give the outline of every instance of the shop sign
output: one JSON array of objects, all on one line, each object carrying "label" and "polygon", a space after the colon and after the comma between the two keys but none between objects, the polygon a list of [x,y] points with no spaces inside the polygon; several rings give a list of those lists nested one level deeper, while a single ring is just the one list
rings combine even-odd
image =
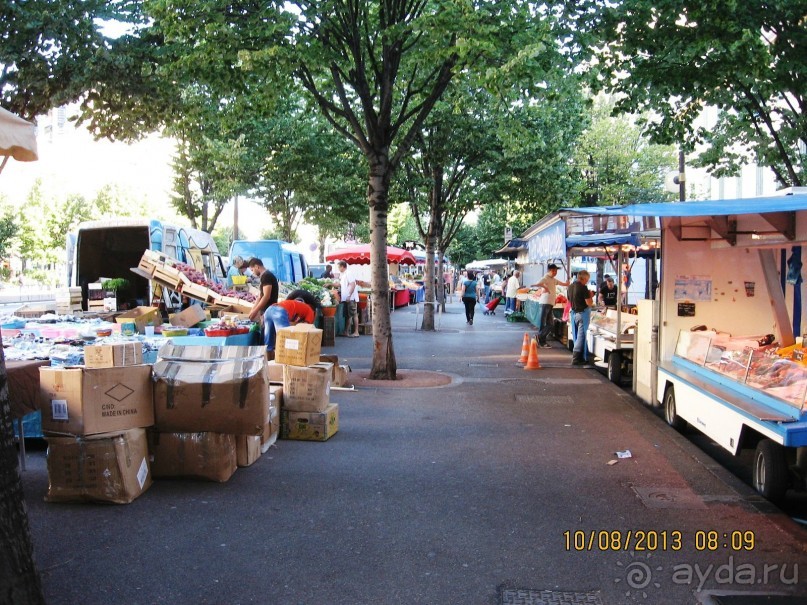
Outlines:
[{"label": "shop sign", "polygon": [[539,262],[552,259],[565,258],[566,252],[565,223],[562,221],[558,221],[546,229],[540,232],[531,238],[528,243],[528,257],[530,262]]}]

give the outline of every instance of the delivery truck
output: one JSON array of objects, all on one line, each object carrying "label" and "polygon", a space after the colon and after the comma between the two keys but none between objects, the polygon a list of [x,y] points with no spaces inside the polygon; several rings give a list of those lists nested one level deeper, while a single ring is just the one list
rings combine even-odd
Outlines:
[{"label": "delivery truck", "polygon": [[156,290],[156,285],[131,271],[132,267],[137,267],[145,250],[150,249],[182,262],[193,265],[213,281],[223,281],[225,274],[224,265],[215,242],[210,234],[196,229],[171,224],[154,219],[121,218],[117,219],[83,222],[67,238],[67,282],[71,287],[81,287],[83,309],[87,309],[88,285],[106,279],[124,278],[130,283],[129,291],[124,295],[128,306],[151,305],[157,297],[169,309],[177,309],[181,304],[181,298],[175,293]]},{"label": "delivery truck", "polygon": [[235,240],[230,247],[229,256],[230,261],[238,255],[246,261],[254,257],[261,259],[265,267],[274,274],[279,282],[297,282],[308,276],[307,265],[304,255],[294,244],[280,240]]}]

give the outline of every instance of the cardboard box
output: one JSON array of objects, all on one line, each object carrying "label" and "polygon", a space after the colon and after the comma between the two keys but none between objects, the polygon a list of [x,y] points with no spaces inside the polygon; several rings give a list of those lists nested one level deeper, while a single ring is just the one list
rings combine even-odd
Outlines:
[{"label": "cardboard box", "polygon": [[111,344],[97,345],[85,345],[84,352],[85,367],[90,368],[102,368],[119,367],[143,364],[143,343],[131,341]]},{"label": "cardboard box", "polygon": [[309,367],[301,367],[288,365],[284,367],[283,396],[283,407],[290,410],[305,412],[322,412],[328,406],[332,373],[332,363],[318,363]]},{"label": "cardboard box", "polygon": [[345,386],[348,382],[348,375],[351,371],[350,366],[345,364],[339,364],[339,359],[338,355],[332,354],[324,354],[320,356],[320,362],[329,363],[333,364],[333,372],[331,382],[331,387],[340,387]]},{"label": "cardboard box", "polygon": [[86,435],[111,432],[151,426],[154,422],[154,411],[152,397],[151,366],[147,365],[108,368],[58,367],[44,366],[40,368],[40,383],[42,426],[44,432],[75,435]]},{"label": "cardboard box", "polygon": [[298,412],[286,410],[281,410],[281,438],[295,440],[326,441],[338,431],[339,425],[337,404],[331,402],[323,412],[316,413],[306,412]]},{"label": "cardboard box", "polygon": [[349,376],[351,369],[349,365],[344,365],[340,365],[334,366],[333,371],[332,386],[337,387],[342,387],[347,386],[350,380]]},{"label": "cardboard box", "polygon": [[275,443],[279,435],[280,423],[280,411],[283,399],[283,391],[282,386],[271,385],[270,388],[270,404],[269,413],[261,437],[261,452],[264,453]]},{"label": "cardboard box", "polygon": [[213,360],[230,360],[251,359],[257,357],[265,358],[265,349],[261,346],[214,346],[186,345],[176,344],[169,340],[158,350],[158,359],[172,361],[198,361],[207,362]]},{"label": "cardboard box", "polygon": [[242,436],[236,436],[237,464],[238,467],[247,467],[253,465],[261,455],[261,436]]},{"label": "cardboard box", "polygon": [[47,437],[48,446],[47,461],[49,484],[46,501],[51,502],[97,501],[127,504],[146,491],[151,484],[151,475],[148,460],[148,447],[145,429],[132,429],[124,432],[103,434],[85,437]]},{"label": "cardboard box", "polygon": [[155,307],[145,306],[140,306],[120,314],[115,318],[117,323],[121,324],[135,322],[138,333],[145,334],[145,326],[150,325],[158,325],[162,323],[159,313],[159,309]]},{"label": "cardboard box", "polygon": [[319,361],[322,343],[322,330],[317,329],[309,324],[299,324],[297,325],[279,329],[277,332],[275,352],[275,360],[280,363],[304,367],[309,366]]},{"label": "cardboard box", "polygon": [[205,311],[200,305],[193,304],[179,313],[170,315],[169,318],[169,323],[174,326],[190,328],[207,319]]},{"label": "cardboard box", "polygon": [[212,432],[198,432],[194,433],[149,431],[152,473],[155,478],[166,477],[187,477],[205,479],[225,483],[237,469],[237,454],[236,439],[235,435]]},{"label": "cardboard box", "polygon": [[264,347],[234,347],[165,345],[160,351],[161,357],[153,367],[155,420],[157,430],[165,432],[215,432],[239,435],[261,435],[269,412],[270,397]]},{"label": "cardboard box", "polygon": [[271,360],[267,362],[267,368],[269,379],[271,383],[276,383],[283,384],[283,371],[285,364],[278,363],[276,360]]}]

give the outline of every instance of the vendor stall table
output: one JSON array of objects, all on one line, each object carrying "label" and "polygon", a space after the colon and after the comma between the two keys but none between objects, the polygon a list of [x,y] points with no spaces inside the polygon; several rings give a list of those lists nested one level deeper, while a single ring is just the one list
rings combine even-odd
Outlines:
[{"label": "vendor stall table", "polygon": [[36,360],[32,361],[7,361],[6,365],[9,399],[12,415],[12,419],[17,421],[19,437],[20,455],[21,470],[25,470],[25,437],[23,425],[24,417],[39,412],[39,400],[40,396],[39,381],[39,367],[50,363],[46,360]]}]

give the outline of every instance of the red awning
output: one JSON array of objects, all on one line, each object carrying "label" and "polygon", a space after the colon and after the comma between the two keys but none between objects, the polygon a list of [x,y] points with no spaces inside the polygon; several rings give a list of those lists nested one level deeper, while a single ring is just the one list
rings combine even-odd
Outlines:
[{"label": "red awning", "polygon": [[[346,247],[338,250],[326,256],[326,261],[333,261],[344,260],[349,264],[370,264],[370,244],[362,244]],[[395,247],[387,246],[387,263],[407,264],[412,265],[416,264],[416,259],[409,251]]]}]

